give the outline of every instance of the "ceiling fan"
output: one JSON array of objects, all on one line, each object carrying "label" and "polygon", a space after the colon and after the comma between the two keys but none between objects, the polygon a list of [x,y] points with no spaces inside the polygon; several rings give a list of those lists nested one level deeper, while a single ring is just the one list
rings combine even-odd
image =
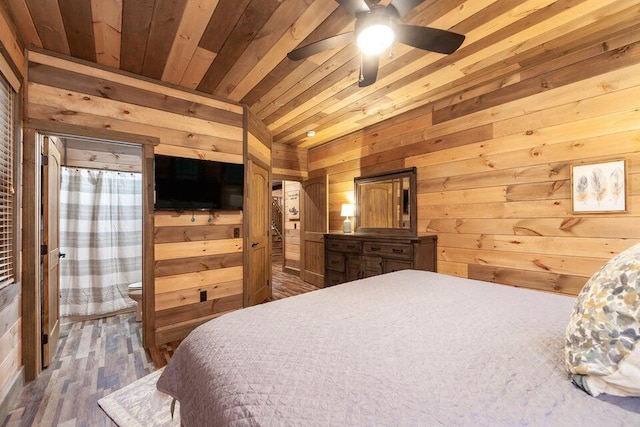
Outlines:
[{"label": "ceiling fan", "polygon": [[391,46],[394,40],[421,49],[446,54],[450,54],[456,51],[464,41],[465,36],[449,31],[433,28],[402,24],[397,21],[425,0],[394,0],[387,6],[378,6],[379,0],[335,0],[356,17],[355,31],[329,37],[291,51],[286,55],[292,60],[300,60],[325,50],[339,47],[353,40],[354,36],[358,47],[362,53],[361,58],[359,86],[363,87],[373,84],[377,78],[379,62],[379,55]]}]

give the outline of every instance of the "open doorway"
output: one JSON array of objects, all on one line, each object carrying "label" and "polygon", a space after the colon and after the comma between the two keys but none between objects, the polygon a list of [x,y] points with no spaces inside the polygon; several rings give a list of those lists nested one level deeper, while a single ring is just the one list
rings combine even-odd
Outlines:
[{"label": "open doorway", "polygon": [[281,180],[272,182],[271,226],[272,260],[274,264],[272,271],[281,271],[299,277],[300,273],[300,234],[301,226],[300,192],[301,186],[300,182],[294,181]]},{"label": "open doorway", "polygon": [[47,250],[42,250],[41,274],[42,318],[42,365],[46,368],[55,354],[59,334],[65,332],[64,324],[86,319],[106,317],[138,309],[136,320],[141,321],[142,275],[143,241],[142,218],[143,192],[142,175],[142,148],[136,144],[47,134],[41,139],[43,156],[41,241]]},{"label": "open doorway", "polygon": [[272,257],[273,267],[272,271],[274,271],[276,267],[280,268],[284,257],[284,211],[283,186],[283,181],[274,181],[272,183],[271,206],[271,237]]},{"label": "open doorway", "polygon": [[301,205],[302,195],[302,183],[298,181],[281,180],[272,182],[272,210],[271,214],[272,222],[272,281],[273,285],[272,296],[275,300],[308,292],[319,289],[316,285],[303,281],[301,277],[301,245],[302,225],[304,218],[304,210]]}]

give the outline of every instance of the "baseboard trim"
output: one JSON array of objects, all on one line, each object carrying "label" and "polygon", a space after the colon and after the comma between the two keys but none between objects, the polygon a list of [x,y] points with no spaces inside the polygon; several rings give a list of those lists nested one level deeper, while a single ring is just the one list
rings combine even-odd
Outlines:
[{"label": "baseboard trim", "polygon": [[294,275],[299,277],[300,276],[300,272],[298,269],[294,269],[289,267],[283,267],[283,272],[289,274]]},{"label": "baseboard trim", "polygon": [[2,390],[0,390],[0,425],[3,425],[9,413],[13,409],[13,405],[23,388],[25,383],[24,376],[24,367],[21,367],[17,373],[10,379]]}]

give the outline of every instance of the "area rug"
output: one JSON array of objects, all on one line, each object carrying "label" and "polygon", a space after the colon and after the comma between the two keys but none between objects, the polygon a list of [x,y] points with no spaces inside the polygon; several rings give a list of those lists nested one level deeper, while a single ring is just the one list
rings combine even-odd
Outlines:
[{"label": "area rug", "polygon": [[154,372],[106,396],[98,401],[99,406],[119,427],[134,427],[161,426],[165,427],[180,426],[179,405],[176,401],[173,419],[170,410],[172,398],[156,391],[156,383],[163,369]]}]

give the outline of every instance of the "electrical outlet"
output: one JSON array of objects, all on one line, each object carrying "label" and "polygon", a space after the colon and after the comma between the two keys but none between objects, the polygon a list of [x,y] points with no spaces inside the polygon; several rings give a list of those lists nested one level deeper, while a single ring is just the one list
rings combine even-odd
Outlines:
[{"label": "electrical outlet", "polygon": [[201,292],[200,290],[200,302],[204,302],[207,301],[207,292],[206,290],[202,290]]}]

